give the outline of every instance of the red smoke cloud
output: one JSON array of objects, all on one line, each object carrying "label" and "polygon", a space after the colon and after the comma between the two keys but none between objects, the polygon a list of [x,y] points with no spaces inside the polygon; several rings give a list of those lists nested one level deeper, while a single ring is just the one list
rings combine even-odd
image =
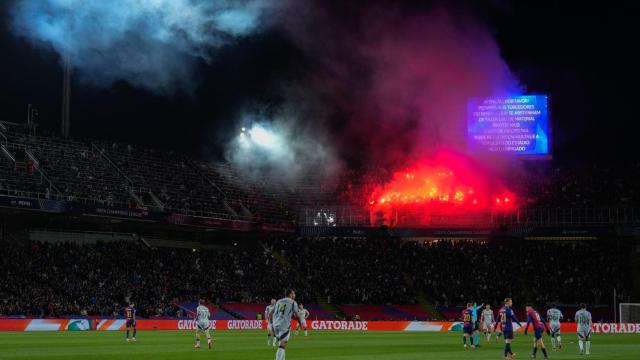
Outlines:
[{"label": "red smoke cloud", "polygon": [[500,51],[494,39],[482,23],[459,11],[454,13],[442,8],[422,9],[413,13],[406,8],[387,6],[355,6],[347,4],[330,7],[323,2],[318,2],[305,8],[310,14],[298,16],[306,20],[304,24],[291,25],[294,36],[312,58],[308,84],[333,112],[325,121],[325,125],[334,137],[338,154],[349,163],[367,167],[373,164],[396,169],[445,147],[462,150],[466,147],[466,107],[469,99],[518,93],[518,83],[500,56]]},{"label": "red smoke cloud", "polygon": [[[357,6],[349,2],[339,5],[318,1],[303,8],[288,26],[291,33],[312,60],[306,85],[313,97],[324,101],[328,116],[321,120],[331,137],[338,156],[351,167],[394,174],[389,181],[369,195],[375,212],[382,212],[388,223],[394,216],[397,223],[402,220],[397,208],[421,213],[412,221],[417,224],[431,224],[431,216],[451,216],[501,207],[508,208],[513,206],[514,195],[495,180],[492,170],[475,165],[469,158],[459,155],[466,151],[466,110],[470,98],[519,94],[519,84],[500,55],[500,50],[491,34],[481,22],[465,13],[440,7],[413,11],[407,8],[391,6]],[[296,19],[305,19],[304,23],[294,23]],[[430,188],[434,183],[437,190],[432,192]]]},{"label": "red smoke cloud", "polygon": [[493,211],[509,211],[516,208],[517,200],[515,194],[509,190],[497,179],[490,176],[487,170],[467,157],[450,151],[439,151],[432,158],[420,160],[401,171],[395,172],[389,182],[375,189],[371,195],[370,202],[373,223],[389,225],[432,225],[440,222],[449,224],[453,223],[462,225],[466,223],[470,225],[482,222],[482,216],[488,215]]}]

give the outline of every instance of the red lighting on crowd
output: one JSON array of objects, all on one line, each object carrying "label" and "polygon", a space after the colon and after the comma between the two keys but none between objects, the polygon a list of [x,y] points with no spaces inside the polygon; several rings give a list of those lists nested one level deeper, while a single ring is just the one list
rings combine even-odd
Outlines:
[{"label": "red lighting on crowd", "polygon": [[392,179],[382,186],[378,186],[371,195],[369,203],[372,207],[372,211],[402,211],[420,216],[450,216],[490,210],[507,211],[514,208],[514,194],[503,186],[490,173],[479,166],[465,156],[448,152],[441,152],[432,159],[423,159],[400,171],[393,174]]}]

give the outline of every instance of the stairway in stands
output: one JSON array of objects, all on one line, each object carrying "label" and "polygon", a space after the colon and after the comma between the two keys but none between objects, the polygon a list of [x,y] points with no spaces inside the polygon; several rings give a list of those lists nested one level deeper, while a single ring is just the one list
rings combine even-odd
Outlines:
[{"label": "stairway in stands", "polygon": [[433,304],[428,297],[424,291],[418,287],[414,286],[413,277],[409,273],[404,273],[404,278],[405,282],[410,289],[414,289],[416,293],[418,302],[423,309],[427,313],[436,320],[440,321],[444,320],[444,316],[440,312]]},{"label": "stairway in stands", "polygon": [[326,301],[328,300],[322,297],[320,295],[317,299],[318,305],[325,311],[331,314],[334,319],[339,320],[351,320],[353,319],[348,319],[348,316],[336,306],[335,305],[328,302]]}]

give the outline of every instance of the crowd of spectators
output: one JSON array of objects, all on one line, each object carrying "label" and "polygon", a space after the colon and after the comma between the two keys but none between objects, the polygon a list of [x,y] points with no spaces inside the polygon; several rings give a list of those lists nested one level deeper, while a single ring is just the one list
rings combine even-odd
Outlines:
[{"label": "crowd of spectators", "polygon": [[178,316],[178,302],[204,297],[215,303],[235,302],[262,303],[280,295],[285,288],[294,287],[301,302],[344,304],[416,304],[421,297],[439,306],[460,306],[470,300],[496,304],[506,296],[517,297],[520,302],[531,301],[541,305],[553,303],[574,303],[608,304],[615,288],[620,300],[626,300],[631,286],[630,244],[621,240],[608,242],[462,241],[405,242],[388,239],[300,238],[294,236],[253,242],[244,245],[212,250],[200,250],[169,248],[150,248],[139,242],[114,242],[79,245],[74,243],[0,242],[0,273],[0,315],[60,316],[78,314],[110,316],[119,313],[128,299],[136,303],[142,316]]},{"label": "crowd of spectators", "polygon": [[616,164],[607,162],[594,163],[588,166],[546,166],[530,167],[512,181],[517,182],[527,196],[526,204],[531,206],[542,207],[584,208],[607,207],[637,207],[640,203],[640,160]]}]

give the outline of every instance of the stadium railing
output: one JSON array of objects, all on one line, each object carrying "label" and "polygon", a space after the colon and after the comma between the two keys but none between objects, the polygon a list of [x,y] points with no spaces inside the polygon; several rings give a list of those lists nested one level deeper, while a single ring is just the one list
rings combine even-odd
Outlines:
[{"label": "stadium railing", "polygon": [[[537,226],[556,225],[635,225],[640,224],[640,208],[624,207],[593,207],[571,208],[523,208],[508,212],[502,211],[491,211],[481,214],[459,215],[452,216],[448,215],[432,215],[429,224],[401,224],[397,227],[419,227],[423,226],[430,227],[448,226],[465,227],[493,227],[505,225],[532,225]],[[299,210],[298,224],[303,226],[356,227],[376,226],[371,223],[366,209],[347,206],[316,206],[303,208]]]}]

